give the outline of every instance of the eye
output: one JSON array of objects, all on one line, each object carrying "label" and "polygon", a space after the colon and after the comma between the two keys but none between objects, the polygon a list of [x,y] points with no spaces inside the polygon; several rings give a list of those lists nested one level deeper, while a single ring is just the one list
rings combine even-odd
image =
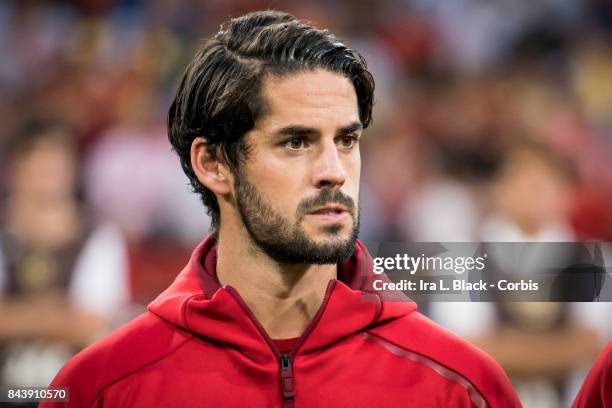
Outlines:
[{"label": "eye", "polygon": [[306,144],[304,138],[296,136],[284,142],[284,146],[292,150],[299,150],[304,148]]},{"label": "eye", "polygon": [[342,147],[345,148],[350,149],[354,147],[359,141],[359,137],[354,134],[350,134],[352,135],[345,135],[341,137],[339,141]]}]

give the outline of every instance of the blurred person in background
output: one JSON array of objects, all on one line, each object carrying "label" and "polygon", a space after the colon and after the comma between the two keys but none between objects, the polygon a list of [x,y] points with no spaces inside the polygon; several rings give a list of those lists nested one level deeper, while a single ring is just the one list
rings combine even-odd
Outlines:
[{"label": "blurred person in background", "polygon": [[111,224],[95,224],[88,209],[79,198],[79,160],[77,154],[76,141],[70,131],[58,124],[37,120],[28,121],[7,143],[4,158],[7,165],[6,198],[3,202],[0,230],[0,383],[4,385],[45,386],[70,356],[104,333],[119,317],[118,313],[129,304],[129,295],[126,250],[122,236]]},{"label": "blurred person in background", "polygon": [[[558,400],[557,405],[564,405],[573,392],[570,382],[576,369],[588,363],[609,331],[610,326],[608,322],[610,307],[605,304],[587,305],[559,302],[508,302],[500,301],[495,304],[494,329],[474,341],[496,355],[512,375],[525,402],[532,406],[555,405],[545,401]],[[499,170],[491,187],[491,210],[481,226],[481,240],[487,242],[572,242],[576,239],[569,220],[577,178],[571,161],[539,140],[517,137],[505,153]],[[533,277],[532,268],[537,268],[538,258],[554,257],[561,264],[574,266],[581,255],[578,247],[562,252],[531,245],[531,252],[523,252],[517,257],[521,259],[520,277]],[[578,288],[556,288],[568,293]]]},{"label": "blurred person in background", "polygon": [[113,222],[119,228],[127,240],[133,301],[143,306],[149,302],[172,281],[171,271],[181,267],[185,258],[189,256],[191,249],[201,238],[202,231],[208,230],[211,220],[201,209],[201,205],[196,196],[191,193],[180,169],[176,167],[175,157],[163,137],[165,126],[155,104],[159,97],[156,93],[156,81],[151,79],[153,62],[146,59],[147,63],[127,76],[116,91],[117,104],[114,108],[114,122],[101,132],[89,148],[84,165],[84,195],[96,217]]},{"label": "blurred person in background", "polygon": [[[610,333],[610,306],[606,304],[551,302],[516,302],[500,299],[496,302],[472,304],[457,308],[453,305],[436,304],[431,310],[439,320],[467,336],[476,344],[490,352],[508,371],[525,406],[542,407],[554,407],[566,405],[573,397],[576,385],[571,383],[578,372],[585,367]],[[529,242],[571,242],[576,239],[569,220],[576,180],[576,175],[569,160],[549,146],[534,139],[515,137],[502,155],[499,167],[489,187],[488,211],[480,225],[480,241],[526,243],[522,250],[515,245],[516,254],[488,252],[489,257],[488,274],[507,279],[534,278],[533,271],[537,270],[538,262],[545,262],[546,257],[554,257],[557,263],[570,266],[578,264],[584,247],[576,245],[560,253],[554,246],[535,246]],[[514,265],[519,265],[511,274],[502,267],[509,264],[508,256],[515,257]],[[457,313],[466,308],[472,311],[474,318]],[[571,294],[577,287],[556,288]]]}]

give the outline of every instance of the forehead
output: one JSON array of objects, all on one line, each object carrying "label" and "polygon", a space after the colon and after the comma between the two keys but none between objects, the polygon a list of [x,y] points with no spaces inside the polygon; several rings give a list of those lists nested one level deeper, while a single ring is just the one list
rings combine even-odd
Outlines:
[{"label": "forehead", "polygon": [[258,122],[257,127],[270,128],[285,126],[289,124],[298,124],[317,128],[346,126],[346,124],[359,121],[357,96],[353,85],[349,79],[342,75],[321,69],[316,70],[289,74],[281,77],[269,76],[263,81],[262,94],[266,107],[265,114]]}]

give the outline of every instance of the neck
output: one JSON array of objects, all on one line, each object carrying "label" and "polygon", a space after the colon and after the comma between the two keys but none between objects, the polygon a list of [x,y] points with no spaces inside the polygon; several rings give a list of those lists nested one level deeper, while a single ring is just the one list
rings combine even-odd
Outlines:
[{"label": "neck", "polygon": [[224,231],[222,227],[219,233],[217,260],[217,276],[221,285],[228,284],[236,289],[271,338],[277,339],[298,337],[302,334],[322,304],[329,281],[337,277],[337,265],[286,264],[278,263],[256,247],[247,234],[233,234],[229,231]]}]

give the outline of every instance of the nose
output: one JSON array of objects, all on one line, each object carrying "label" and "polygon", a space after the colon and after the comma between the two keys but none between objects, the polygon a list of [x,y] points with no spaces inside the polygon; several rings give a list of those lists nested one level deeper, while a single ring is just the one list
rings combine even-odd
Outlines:
[{"label": "nose", "polygon": [[332,141],[330,141],[321,145],[321,151],[317,158],[314,166],[313,183],[318,188],[336,188],[340,187],[345,183],[346,177],[345,171],[336,144]]}]

